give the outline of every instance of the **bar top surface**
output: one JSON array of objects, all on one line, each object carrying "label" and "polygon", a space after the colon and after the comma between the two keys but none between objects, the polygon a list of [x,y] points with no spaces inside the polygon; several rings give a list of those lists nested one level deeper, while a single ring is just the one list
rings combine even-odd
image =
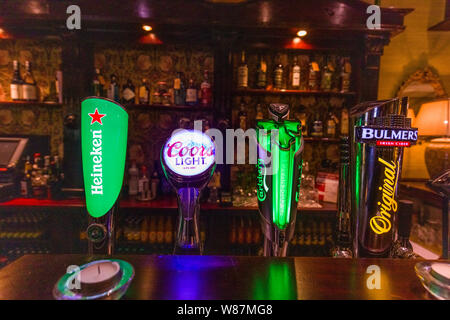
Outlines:
[{"label": "bar top surface", "polygon": [[[221,256],[119,255],[112,258],[122,259],[132,264],[135,270],[135,276],[123,299],[167,299],[184,300],[197,299],[201,300],[218,299],[347,299],[384,299],[391,300],[414,299],[432,299],[430,294],[423,288],[414,270],[414,266],[419,260],[369,259],[341,259],[308,257],[284,258]],[[53,299],[52,292],[54,285],[70,265],[80,265],[104,257],[98,256],[41,254],[43,255],[26,255],[0,270],[0,299]],[[368,267],[376,264],[380,269],[380,289],[369,289],[367,285],[368,279],[372,274],[367,272]]]}]

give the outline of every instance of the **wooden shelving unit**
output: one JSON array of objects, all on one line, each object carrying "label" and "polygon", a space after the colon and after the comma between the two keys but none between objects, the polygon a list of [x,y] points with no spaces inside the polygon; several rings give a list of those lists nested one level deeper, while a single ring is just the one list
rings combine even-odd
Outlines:
[{"label": "wooden shelving unit", "polygon": [[345,93],[334,91],[315,91],[301,90],[297,90],[279,89],[281,90],[273,89],[269,90],[263,89],[241,88],[243,89],[234,89],[234,93],[238,95],[240,94],[259,95],[299,95],[306,96],[310,95],[319,96],[356,96],[356,92],[345,92]]},{"label": "wooden shelving unit", "polygon": [[41,107],[53,107],[58,108],[62,107],[62,104],[57,103],[53,102],[47,102],[29,101],[0,101],[0,107],[3,106],[25,107],[30,107],[34,106]]}]

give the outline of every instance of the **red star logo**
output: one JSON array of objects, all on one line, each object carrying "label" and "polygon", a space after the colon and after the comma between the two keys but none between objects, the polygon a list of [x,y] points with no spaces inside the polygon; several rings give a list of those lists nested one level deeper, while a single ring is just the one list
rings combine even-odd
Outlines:
[{"label": "red star logo", "polygon": [[107,115],[105,114],[100,114],[99,115],[98,110],[96,107],[95,112],[96,113],[89,113],[89,115],[92,119],[91,121],[91,125],[95,122],[97,122],[101,124],[102,126],[102,122],[101,118]]}]

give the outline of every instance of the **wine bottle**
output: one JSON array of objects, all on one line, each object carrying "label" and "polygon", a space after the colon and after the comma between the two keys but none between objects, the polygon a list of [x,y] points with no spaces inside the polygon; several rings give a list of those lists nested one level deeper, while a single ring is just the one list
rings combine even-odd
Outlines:
[{"label": "wine bottle", "polygon": [[23,85],[23,81],[20,74],[20,66],[17,60],[13,60],[13,67],[14,71],[13,72],[13,76],[12,80],[10,84],[10,91],[11,99],[14,101],[19,101],[23,99],[23,91],[22,87]]},{"label": "wine bottle", "polygon": [[104,95],[104,89],[105,81],[103,76],[100,71],[100,69],[96,68],[95,71],[94,77],[92,83],[92,93],[94,96],[103,97]]},{"label": "wine bottle", "polygon": [[267,80],[267,65],[262,55],[259,60],[259,63],[257,73],[257,79],[256,84],[257,82],[257,88],[261,89],[265,89],[266,88]]},{"label": "wine bottle", "polygon": [[183,81],[181,72],[178,72],[176,77],[174,80],[174,87],[173,85],[174,93],[174,101],[175,105],[185,105],[186,101],[186,89]]},{"label": "wine bottle", "polygon": [[25,65],[26,69],[22,87],[23,91],[23,99],[26,101],[37,101],[37,85],[32,73],[31,62],[27,61],[26,61]]},{"label": "wine bottle", "polygon": [[297,61],[297,57],[295,55],[294,59],[291,74],[291,81],[290,85],[292,89],[299,89],[300,87],[301,74],[301,70],[300,66]]},{"label": "wine bottle", "polygon": [[119,87],[117,81],[117,76],[114,74],[113,73],[110,77],[111,81],[107,91],[107,95],[109,99],[119,102]]},{"label": "wine bottle", "polygon": [[148,83],[146,78],[143,78],[142,81],[141,85],[139,88],[139,103],[142,104],[148,104],[150,100],[150,91]]},{"label": "wine bottle", "polygon": [[211,89],[211,85],[209,82],[208,76],[208,72],[206,69],[204,72],[204,79],[200,87],[200,93],[201,97],[200,102],[201,102],[201,106],[205,107],[209,107],[211,104],[212,94]]},{"label": "wine bottle", "polygon": [[278,54],[276,61],[277,60],[276,66],[274,70],[274,88],[277,89],[282,89],[283,87],[283,75],[284,71],[283,66],[281,62],[281,58]]},{"label": "wine bottle", "polygon": [[248,86],[248,67],[245,58],[245,51],[242,51],[241,58],[241,62],[238,68],[238,88],[247,88]]},{"label": "wine bottle", "polygon": [[189,80],[189,85],[186,91],[186,104],[190,106],[196,106],[197,104],[198,99],[197,94],[197,89],[194,83],[194,80],[192,79]]}]

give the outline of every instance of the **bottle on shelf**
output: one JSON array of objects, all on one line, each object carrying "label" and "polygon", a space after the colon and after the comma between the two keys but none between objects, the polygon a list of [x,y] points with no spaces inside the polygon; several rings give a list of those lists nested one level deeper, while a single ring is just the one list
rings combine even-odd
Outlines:
[{"label": "bottle on shelf", "polygon": [[344,136],[348,135],[349,133],[349,116],[348,109],[344,107],[341,111],[340,130],[340,134]]},{"label": "bottle on shelf", "polygon": [[179,106],[187,104],[186,103],[186,90],[184,82],[182,78],[182,73],[177,71],[177,75],[174,80],[174,87],[173,85],[174,93],[174,104]]},{"label": "bottle on shelf", "polygon": [[157,221],[157,226],[156,239],[157,243],[161,245],[162,244],[164,243],[165,236],[165,232],[164,228],[165,224],[164,221],[164,217],[163,215],[159,215]]},{"label": "bottle on shelf", "polygon": [[146,243],[148,240],[148,230],[149,228],[148,221],[147,217],[145,217],[141,225],[140,240],[142,243]]},{"label": "bottle on shelf", "polygon": [[194,80],[190,78],[188,87],[186,91],[186,105],[192,106],[196,106],[198,101],[197,90],[196,85],[195,87]]},{"label": "bottle on shelf", "polygon": [[140,104],[149,104],[150,100],[150,90],[148,82],[146,78],[143,78],[140,86],[138,91],[139,93],[138,95]]},{"label": "bottle on shelf", "polygon": [[248,130],[247,129],[247,114],[245,106],[246,105],[242,102],[241,101],[240,108],[238,115],[239,127],[240,128],[244,131]]},{"label": "bottle on shelf", "polygon": [[164,228],[164,241],[167,246],[168,246],[172,245],[173,241],[173,227],[172,218],[171,216],[167,216]]},{"label": "bottle on shelf", "polygon": [[256,114],[255,119],[258,120],[262,120],[264,117],[263,110],[261,106],[262,105],[258,103],[256,106]]},{"label": "bottle on shelf", "polygon": [[307,107],[301,106],[299,110],[298,116],[297,120],[298,119],[301,123],[302,136],[307,137],[308,135],[308,116],[306,108]]},{"label": "bottle on shelf", "polygon": [[123,104],[127,104],[134,103],[135,101],[135,87],[130,79],[127,79],[127,81],[122,90],[122,102]]},{"label": "bottle on shelf", "polygon": [[147,201],[151,200],[151,195],[149,183],[149,180],[147,176],[147,168],[144,166],[142,166],[141,171],[142,175],[138,182],[138,191],[139,193],[138,200],[143,201]]},{"label": "bottle on shelf", "polygon": [[408,259],[412,259],[416,257],[413,251],[412,246],[409,240],[411,230],[412,218],[413,206],[413,202],[408,200],[401,200],[398,202],[399,208],[397,219],[398,217],[397,226],[397,239],[394,243],[391,250],[390,255],[393,258]]},{"label": "bottle on shelf", "polygon": [[20,72],[20,66],[18,61],[14,59],[13,64],[13,77],[10,84],[10,91],[11,99],[14,101],[18,101],[23,100],[23,88],[22,90],[23,82]]},{"label": "bottle on shelf", "polygon": [[26,61],[25,66],[26,70],[25,74],[23,78],[23,84],[22,86],[23,92],[22,96],[24,101],[37,101],[38,99],[38,90],[35,79],[34,79],[32,71],[31,63],[30,61]]},{"label": "bottle on shelf", "polygon": [[157,161],[155,161],[154,166],[154,168],[151,179],[151,198],[153,199],[157,198],[158,194],[160,178],[157,169]]},{"label": "bottle on shelf", "polygon": [[52,81],[50,81],[49,90],[49,94],[45,97],[44,101],[53,102],[57,103],[59,101],[57,89],[58,84],[58,80],[55,74],[55,79]]},{"label": "bottle on shelf", "polygon": [[117,76],[115,74],[111,74],[110,79],[110,83],[108,87],[107,93],[107,97],[112,100],[115,101],[119,102],[120,101],[119,94],[119,88]]},{"label": "bottle on shelf", "polygon": [[321,90],[324,91],[331,91],[332,79],[332,71],[329,64],[328,64],[323,67],[323,71],[321,79]]},{"label": "bottle on shelf", "polygon": [[290,86],[291,88],[296,90],[300,89],[301,73],[301,68],[297,60],[297,56],[294,56],[293,64],[291,72],[290,82]]},{"label": "bottle on shelf", "polygon": [[133,161],[131,166],[128,171],[129,176],[128,185],[128,195],[131,196],[136,196],[138,193],[139,175],[139,171],[137,167],[136,166],[136,161]]},{"label": "bottle on shelf", "polygon": [[322,120],[319,112],[315,112],[317,113],[315,114],[312,128],[311,136],[316,137],[322,137],[323,135],[323,122]]},{"label": "bottle on shelf", "polygon": [[319,83],[318,74],[320,71],[318,63],[313,61],[313,62],[310,63],[308,81],[308,89],[312,91],[314,91],[318,90],[319,86]]},{"label": "bottle on shelf", "polygon": [[351,67],[351,66],[349,57],[345,57],[342,62],[341,71],[341,88],[340,92],[343,93],[349,92],[350,88]]},{"label": "bottle on shelf", "polygon": [[277,89],[283,89],[283,82],[284,72],[284,68],[281,61],[281,56],[279,55],[277,55],[276,61],[276,65],[274,71],[274,88]]},{"label": "bottle on shelf", "polygon": [[152,245],[156,244],[157,228],[157,221],[156,216],[153,216],[149,217],[149,221],[150,219],[149,227],[148,240],[151,245]]},{"label": "bottle on shelf", "polygon": [[238,79],[237,84],[238,88],[247,88],[248,86],[248,68],[245,56],[245,51],[242,51],[241,56],[241,61],[239,66],[238,67]]},{"label": "bottle on shelf", "polygon": [[24,170],[21,182],[20,183],[21,196],[27,198],[31,197],[31,187],[32,189],[31,182],[31,172],[32,168],[30,158],[30,156],[27,156],[26,159],[24,166]]},{"label": "bottle on shelf", "polygon": [[200,86],[200,103],[202,107],[207,107],[211,106],[212,96],[212,92],[211,85],[208,78],[209,78],[209,74],[208,70],[204,70],[204,79]]},{"label": "bottle on shelf", "polygon": [[104,95],[104,89],[105,81],[103,76],[101,73],[99,68],[96,68],[95,71],[94,77],[92,83],[92,93],[94,96],[103,97]]},{"label": "bottle on shelf", "polygon": [[262,55],[261,55],[259,59],[258,69],[257,72],[256,87],[260,89],[265,89],[267,84],[267,64],[264,59]]},{"label": "bottle on shelf", "polygon": [[326,125],[326,136],[332,138],[334,138],[336,135],[337,130],[336,129],[337,126],[339,121],[332,111],[330,109],[327,116]]}]

